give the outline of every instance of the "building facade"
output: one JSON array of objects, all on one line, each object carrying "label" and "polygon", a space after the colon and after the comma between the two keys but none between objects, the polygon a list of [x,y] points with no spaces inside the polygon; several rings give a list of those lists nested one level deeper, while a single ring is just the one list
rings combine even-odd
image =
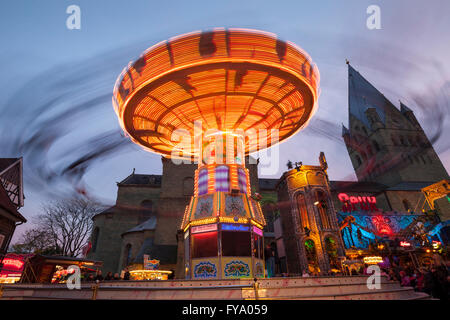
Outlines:
[{"label": "building facade", "polygon": [[[349,64],[348,67],[349,95],[349,125],[343,127],[342,134],[358,181],[330,181],[326,172],[327,167],[325,156],[321,153],[319,166],[303,165],[285,172],[280,179],[258,179],[257,164],[245,165],[249,170],[252,189],[252,194],[258,193],[267,224],[264,231],[264,240],[274,248],[277,264],[277,273],[289,272],[294,274],[309,271],[330,272],[352,250],[366,250],[375,243],[398,240],[416,242],[418,246],[425,240],[448,239],[448,221],[450,217],[450,201],[448,195],[438,199],[431,205],[422,192],[428,187],[439,182],[444,185],[449,176],[411,109],[401,103],[399,110]],[[194,172],[198,165],[177,165],[162,157],[163,175],[142,175],[133,173],[118,184],[117,200],[115,206],[95,216],[92,238],[92,250],[87,257],[104,262],[104,271],[119,271],[131,263],[140,263],[144,254],[160,261],[161,269],[173,269],[177,278],[183,278],[185,266],[183,236],[179,231],[185,209],[194,190]]]},{"label": "building facade", "polygon": [[[17,226],[26,222],[27,220],[19,213],[18,209],[23,206],[24,197],[23,194],[22,158],[0,158],[0,261],[1,262],[7,251],[15,230]],[[0,269],[2,269],[2,266],[0,262]]]}]

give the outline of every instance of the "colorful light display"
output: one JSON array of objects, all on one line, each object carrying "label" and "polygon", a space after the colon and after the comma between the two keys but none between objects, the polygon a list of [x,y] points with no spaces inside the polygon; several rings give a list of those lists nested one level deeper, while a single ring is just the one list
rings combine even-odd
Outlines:
[{"label": "colorful light display", "polygon": [[[289,137],[305,126],[315,110],[318,96],[319,71],[307,54],[293,43],[280,40],[273,34],[254,30],[217,28],[212,31],[188,33],[159,43],[145,51],[136,61],[132,62],[123,71],[115,85],[113,103],[122,127],[130,136],[133,141],[146,149],[171,157],[174,148],[183,151],[180,157],[189,158],[198,156],[199,151],[194,144],[194,121],[201,121],[199,134],[206,142],[205,135],[210,128],[222,132],[236,132],[240,130],[279,129],[279,142]],[[256,150],[257,146],[252,145],[249,140],[245,141],[245,154]],[[178,136],[182,130],[191,134],[186,141],[179,141]],[[258,138],[267,142],[266,148],[272,144],[268,134]]]},{"label": "colorful light display", "polygon": [[308,55],[293,43],[282,41],[272,34],[254,30],[218,28],[207,32],[193,32],[160,43],[148,49],[122,72],[115,85],[113,103],[122,128],[135,143],[148,150],[176,160],[195,160],[198,164],[194,180],[194,194],[184,213],[180,228],[185,232],[185,253],[190,256],[186,267],[188,277],[233,277],[262,276],[260,267],[264,265],[261,247],[262,230],[266,223],[257,197],[252,197],[249,171],[245,167],[245,155],[267,148],[287,139],[307,124],[317,107],[319,76],[318,70]]}]

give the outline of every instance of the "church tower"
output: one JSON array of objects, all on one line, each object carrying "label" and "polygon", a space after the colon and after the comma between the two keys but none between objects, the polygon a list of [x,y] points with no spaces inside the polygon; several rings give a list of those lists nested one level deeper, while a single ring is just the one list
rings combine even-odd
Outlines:
[{"label": "church tower", "polygon": [[444,179],[448,179],[449,175],[441,162],[428,138],[422,129],[412,110],[400,102],[400,110],[396,107],[358,72],[348,63],[348,82],[349,124],[348,128],[343,126],[342,134],[357,177],[359,181],[372,181],[384,184],[388,186],[394,186],[403,182],[428,182],[432,183]]}]

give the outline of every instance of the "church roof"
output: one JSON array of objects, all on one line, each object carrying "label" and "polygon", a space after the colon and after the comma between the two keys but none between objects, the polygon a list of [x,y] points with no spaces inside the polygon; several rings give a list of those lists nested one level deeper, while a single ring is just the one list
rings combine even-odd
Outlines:
[{"label": "church roof", "polygon": [[13,204],[6,191],[0,183],[0,208],[4,209],[14,216],[20,221],[25,223],[27,221],[26,218],[21,215],[18,211],[14,204]]},{"label": "church roof", "polygon": [[389,106],[395,108],[389,100],[348,63],[348,72],[349,116],[352,115],[363,123],[367,128],[372,129],[365,113],[368,108],[375,108],[382,123],[385,123],[386,116],[386,112],[385,108]]},{"label": "church roof", "polygon": [[137,174],[136,174],[134,172],[122,181],[117,184],[120,185],[140,185],[157,186],[161,186],[161,180],[162,176],[160,175]]},{"label": "church roof", "polygon": [[147,220],[133,228],[125,232],[126,233],[143,231],[148,230],[154,230],[156,227],[156,223],[157,221],[156,216],[152,216],[151,218]]},{"label": "church roof", "polygon": [[19,158],[0,158],[0,173],[19,160],[21,159]]},{"label": "church roof", "polygon": [[387,186],[383,184],[375,182],[367,181],[330,181],[330,187],[331,191],[344,192],[367,192],[372,193],[377,192],[381,192],[387,188]]},{"label": "church roof", "polygon": [[434,181],[424,182],[411,182],[407,181],[409,182],[401,182],[394,186],[388,188],[387,191],[421,191],[423,187],[424,188],[435,183]]},{"label": "church roof", "polygon": [[401,113],[412,112],[413,112],[412,110],[400,101],[400,109]]}]

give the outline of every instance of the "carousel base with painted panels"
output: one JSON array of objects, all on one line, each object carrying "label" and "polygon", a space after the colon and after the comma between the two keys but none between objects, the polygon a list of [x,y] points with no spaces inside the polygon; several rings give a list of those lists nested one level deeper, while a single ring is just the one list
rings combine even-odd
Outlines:
[{"label": "carousel base with painted panels", "polygon": [[227,166],[211,167],[217,173],[221,170],[239,171],[242,176],[240,188],[229,192],[216,191],[215,186],[212,193],[192,197],[190,204],[187,206],[182,225],[182,229],[184,233],[185,261],[186,279],[213,279],[264,278],[264,263],[263,230],[265,222],[259,203],[249,195],[248,171],[240,166],[235,166]]}]

